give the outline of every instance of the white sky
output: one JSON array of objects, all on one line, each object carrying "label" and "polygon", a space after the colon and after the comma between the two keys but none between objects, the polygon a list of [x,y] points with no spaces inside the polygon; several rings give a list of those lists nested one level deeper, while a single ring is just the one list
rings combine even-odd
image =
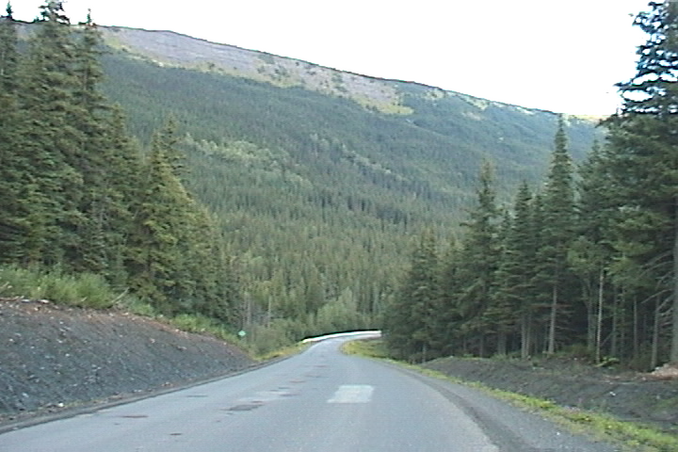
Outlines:
[{"label": "white sky", "polygon": [[[90,7],[94,21],[100,24],[173,31],[208,40],[295,58],[338,69],[372,76],[417,82],[492,100],[558,112],[584,114],[610,114],[620,103],[614,84],[629,79],[635,72],[635,48],[645,40],[644,34],[631,24],[636,13],[647,9],[648,0],[429,0],[402,2],[390,0],[344,0],[337,2],[318,0],[170,0],[66,0],[65,11],[74,23],[84,20]],[[30,21],[37,15],[42,0],[11,0],[15,18]]]}]

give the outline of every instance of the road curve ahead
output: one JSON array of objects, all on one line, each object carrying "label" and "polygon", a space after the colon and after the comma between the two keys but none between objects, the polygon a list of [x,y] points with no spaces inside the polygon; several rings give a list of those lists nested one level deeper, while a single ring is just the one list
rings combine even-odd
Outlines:
[{"label": "road curve ahead", "polygon": [[614,448],[569,435],[536,416],[518,410],[469,388],[429,378],[377,361],[342,354],[338,349],[347,337],[334,337],[316,343],[303,353],[277,363],[211,383],[91,413],[34,426],[0,435],[0,452],[341,452],[614,452]]}]

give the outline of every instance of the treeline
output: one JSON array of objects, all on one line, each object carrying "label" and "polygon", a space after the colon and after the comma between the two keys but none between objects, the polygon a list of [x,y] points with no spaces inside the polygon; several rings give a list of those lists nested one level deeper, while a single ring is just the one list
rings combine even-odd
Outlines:
[{"label": "treeline", "polygon": [[71,26],[60,1],[46,1],[25,45],[18,40],[18,23],[13,20],[11,5],[0,19],[0,220],[0,263],[27,268],[49,269],[67,274],[101,274],[118,291],[128,290],[162,314],[198,313],[231,323],[240,293],[226,242],[210,213],[189,193],[184,184],[184,158],[179,150],[175,124],[170,120],[154,134],[150,148],[145,150],[125,131],[125,118],[120,108],[110,103],[100,91],[103,75],[100,58],[103,46],[100,34],[90,18],[77,26]]},{"label": "treeline", "polygon": [[[428,97],[429,88],[402,84],[404,104],[416,107],[410,116],[386,115],[366,109],[354,102],[295,87],[285,89],[261,82],[188,67],[177,67],[176,59],[163,65],[130,54],[135,51],[112,50],[102,60],[108,76],[103,89],[126,107],[130,129],[141,141],[162,123],[162,113],[171,112],[186,133],[179,142],[187,157],[187,186],[216,216],[238,264],[243,297],[238,312],[248,340],[285,343],[310,335],[355,328],[379,327],[380,315],[392,296],[407,259],[404,251],[411,235],[426,225],[450,229],[460,218],[461,207],[473,199],[469,187],[483,154],[502,162],[501,183],[512,187],[522,176],[531,179],[544,172],[547,149],[556,115],[540,112],[528,115],[516,108],[490,103],[478,106],[451,94],[435,100]],[[592,145],[592,125],[573,120],[569,125],[572,152],[580,156]],[[112,43],[125,41],[125,30],[114,29]]]},{"label": "treeline", "polygon": [[620,361],[637,368],[649,369],[663,362],[678,362],[678,152],[678,95],[675,76],[678,66],[678,6],[675,2],[651,3],[652,11],[639,14],[635,23],[651,36],[647,43],[639,48],[637,75],[630,82],[618,84],[624,99],[624,109],[604,123],[609,135],[604,145],[596,146],[576,171],[569,157],[563,120],[557,130],[550,170],[542,187],[532,191],[526,183],[519,188],[512,207],[498,207],[490,164],[480,173],[475,206],[468,214],[464,238],[441,251],[432,233],[423,234],[412,253],[410,269],[387,315],[384,328],[388,346],[396,356],[413,360],[423,360],[449,354],[534,356],[562,351],[591,358],[595,362]]}]

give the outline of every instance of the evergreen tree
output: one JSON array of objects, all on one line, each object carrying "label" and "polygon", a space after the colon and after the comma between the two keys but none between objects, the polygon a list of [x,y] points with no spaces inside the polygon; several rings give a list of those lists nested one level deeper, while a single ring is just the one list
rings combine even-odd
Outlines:
[{"label": "evergreen tree", "polygon": [[627,255],[653,274],[659,283],[655,289],[655,294],[662,299],[668,297],[673,315],[669,355],[670,362],[678,363],[678,154],[675,150],[678,146],[678,85],[676,77],[678,70],[678,4],[672,1],[650,3],[651,10],[637,15],[635,22],[648,36],[646,43],[639,47],[636,74],[632,79],[618,85],[624,101],[623,110],[608,121],[611,171],[625,203],[619,209],[624,214],[619,227],[626,242]]},{"label": "evergreen tree", "polygon": [[31,161],[30,174],[26,175],[26,188],[33,197],[34,213],[29,221],[31,230],[25,243],[26,261],[49,264],[64,263],[64,255],[78,243],[77,231],[84,217],[78,209],[83,183],[82,175],[73,167],[78,159],[78,145],[83,140],[75,121],[84,118],[82,112],[73,101],[73,91],[76,81],[73,70],[74,48],[68,18],[64,15],[61,2],[50,1],[41,7],[41,19],[36,25],[35,33],[30,37],[28,53],[20,70],[22,83],[19,90],[22,121],[20,153]]},{"label": "evergreen tree", "polygon": [[[97,140],[101,143],[98,159],[101,166],[98,172],[101,179],[95,183],[89,192],[91,204],[84,206],[88,214],[89,233],[101,236],[101,241],[92,240],[90,245],[82,249],[91,252],[91,263],[86,266],[90,271],[94,271],[92,263],[100,265],[105,276],[115,287],[125,287],[127,280],[126,262],[130,254],[129,242],[134,230],[135,216],[141,209],[141,202],[143,190],[142,181],[142,166],[140,146],[129,138],[125,125],[125,117],[118,107],[110,107],[110,114],[101,119],[104,135]],[[88,240],[89,234],[84,234],[83,240]],[[91,246],[99,243],[104,246]]]},{"label": "evergreen tree", "polygon": [[438,260],[435,248],[435,238],[431,232],[425,232],[420,237],[416,247],[412,255],[410,268],[394,302],[388,309],[385,320],[384,329],[387,345],[394,355],[404,358],[423,361],[432,357],[431,345],[435,343],[436,327],[435,319],[438,314],[439,299]]},{"label": "evergreen tree", "polygon": [[175,172],[170,155],[174,155],[177,150],[167,148],[174,142],[176,133],[170,123],[164,128],[156,133],[146,167],[147,178],[136,217],[136,227],[131,240],[130,260],[129,264],[131,285],[140,296],[151,301],[159,311],[169,315],[182,311],[181,298],[186,297],[191,281],[180,281],[181,277],[186,277],[184,270],[181,239],[187,235],[186,210],[193,202]]},{"label": "evergreen tree", "polygon": [[535,301],[534,281],[536,270],[536,251],[535,232],[533,222],[532,195],[526,181],[519,186],[513,209],[513,218],[508,231],[505,235],[502,257],[497,273],[497,285],[496,296],[507,309],[512,311],[515,321],[520,326],[519,331],[521,347],[521,356],[524,360],[531,354],[533,346],[532,334],[536,299]]},{"label": "evergreen tree", "polygon": [[480,355],[484,354],[485,333],[491,330],[491,319],[485,316],[485,312],[491,300],[495,282],[495,273],[498,266],[499,244],[497,238],[499,214],[496,204],[496,195],[494,187],[494,179],[492,167],[488,162],[484,162],[479,175],[479,185],[476,191],[477,199],[477,206],[469,212],[469,219],[463,225],[467,230],[461,255],[462,264],[459,270],[459,276],[464,285],[460,287],[459,300],[460,313],[465,320],[462,330],[467,333],[472,333],[478,340],[478,349]]},{"label": "evergreen tree", "polygon": [[[69,250],[66,259],[78,271],[88,271],[109,274],[109,263],[119,266],[120,258],[109,261],[111,248],[119,252],[119,237],[121,224],[115,221],[115,216],[122,214],[127,207],[114,181],[120,170],[120,157],[116,153],[128,151],[123,147],[117,146],[115,142],[125,138],[115,135],[125,133],[117,124],[116,113],[100,91],[100,86],[103,80],[103,71],[100,64],[101,49],[103,45],[101,37],[89,14],[85,23],[79,24],[74,42],[74,59],[72,65],[74,78],[73,95],[73,102],[77,107],[78,118],[74,118],[74,123],[78,130],[80,141],[70,163],[82,178],[82,191],[77,208],[84,216],[78,227],[79,242]],[[119,268],[111,273],[119,273]]]},{"label": "evergreen tree", "polygon": [[6,93],[15,91],[18,82],[17,77],[17,69],[19,57],[17,48],[18,40],[17,27],[12,15],[11,5],[7,3],[7,16],[0,16],[0,92]]},{"label": "evergreen tree", "polygon": [[16,261],[22,254],[27,225],[25,220],[30,212],[31,206],[24,202],[21,196],[26,184],[26,173],[29,163],[24,156],[18,152],[21,123],[21,119],[18,113],[18,94],[17,90],[18,80],[17,68],[19,61],[17,46],[18,41],[16,25],[11,16],[11,7],[8,3],[7,16],[0,18],[0,113],[0,182],[0,213],[0,262],[7,262]]},{"label": "evergreen tree", "polygon": [[559,319],[563,318],[564,310],[563,299],[567,292],[569,273],[567,261],[568,252],[573,239],[574,219],[574,195],[572,163],[567,148],[564,120],[561,116],[556,134],[551,164],[545,188],[543,210],[544,219],[543,240],[539,251],[543,265],[542,270],[544,280],[549,289],[550,301],[547,352],[552,355],[555,351]]},{"label": "evergreen tree", "polygon": [[456,343],[459,338],[459,329],[463,321],[458,304],[459,300],[458,296],[462,282],[459,278],[459,271],[462,264],[461,259],[460,247],[457,241],[452,238],[445,254],[441,259],[440,268],[440,310],[436,318],[437,330],[439,335],[440,349],[442,354],[450,354],[459,349],[459,344]]},{"label": "evergreen tree", "polygon": [[569,265],[581,280],[583,302],[586,308],[587,326],[587,348],[596,357],[596,361],[600,361],[605,294],[605,290],[608,283],[610,267],[615,256],[613,226],[617,220],[619,201],[616,197],[617,191],[613,186],[609,176],[609,167],[605,151],[596,142],[586,160],[579,166],[578,196],[576,206],[577,213],[576,236],[568,257]]},{"label": "evergreen tree", "polygon": [[510,242],[514,226],[512,217],[508,210],[503,210],[503,217],[498,229],[497,240],[498,245],[497,266],[494,276],[494,283],[489,306],[486,311],[485,317],[489,320],[492,330],[496,335],[497,345],[496,353],[504,356],[507,352],[508,342],[515,330],[518,320],[515,301],[507,292],[511,275],[509,262],[513,251]]}]

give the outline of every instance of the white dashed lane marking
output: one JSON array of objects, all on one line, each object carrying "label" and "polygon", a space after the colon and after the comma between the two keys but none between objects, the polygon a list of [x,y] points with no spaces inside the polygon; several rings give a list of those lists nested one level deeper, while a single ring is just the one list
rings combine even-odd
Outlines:
[{"label": "white dashed lane marking", "polygon": [[331,398],[326,402],[331,403],[345,404],[370,403],[374,389],[374,387],[369,385],[341,385]]}]

